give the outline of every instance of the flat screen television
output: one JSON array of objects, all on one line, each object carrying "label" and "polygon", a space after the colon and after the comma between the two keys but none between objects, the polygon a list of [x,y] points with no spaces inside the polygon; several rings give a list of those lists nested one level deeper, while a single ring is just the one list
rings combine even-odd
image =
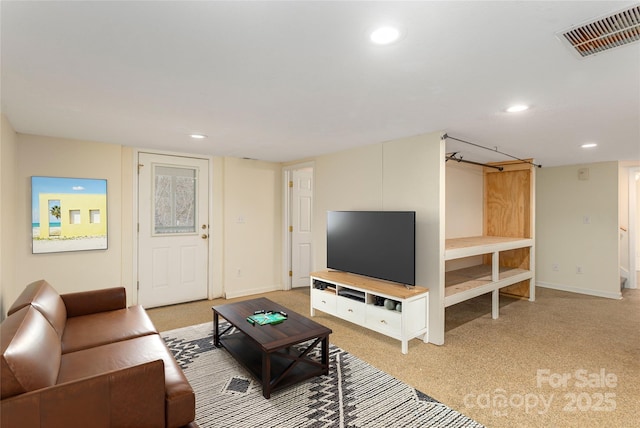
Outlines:
[{"label": "flat screen television", "polygon": [[411,211],[329,211],[327,218],[327,267],[331,269],[358,274],[408,285],[415,285],[415,212]]}]

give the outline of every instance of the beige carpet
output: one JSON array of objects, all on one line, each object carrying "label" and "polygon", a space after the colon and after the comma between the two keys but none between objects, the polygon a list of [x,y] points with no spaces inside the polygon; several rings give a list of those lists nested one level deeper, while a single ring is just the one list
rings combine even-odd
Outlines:
[{"label": "beige carpet", "polygon": [[[316,376],[273,393],[268,400],[263,397],[261,383],[256,381],[226,350],[214,347],[211,339],[212,325],[208,323],[162,332],[162,337],[172,351],[196,394],[196,422],[200,428],[283,428],[287,427],[302,428],[364,427],[369,428],[411,427],[482,428],[480,424],[428,396],[334,345],[329,346],[329,371],[327,375]],[[319,346],[308,353],[309,358],[317,361],[321,359]],[[274,356],[277,365],[292,362]]]},{"label": "beige carpet", "polygon": [[[331,342],[380,369],[489,427],[627,427],[638,426],[638,403],[640,399],[640,290],[625,290],[621,301],[537,288],[537,302],[502,299],[499,319],[492,321],[490,295],[483,296],[446,309],[447,331],[444,346],[425,344],[419,340],[410,341],[408,356],[400,353],[400,342],[328,315],[320,314],[313,319],[332,329]],[[241,299],[204,301],[148,310],[158,330],[162,331],[212,321],[211,305],[257,297],[249,296]],[[304,315],[309,315],[309,296],[307,288],[263,294],[268,298]]]}]

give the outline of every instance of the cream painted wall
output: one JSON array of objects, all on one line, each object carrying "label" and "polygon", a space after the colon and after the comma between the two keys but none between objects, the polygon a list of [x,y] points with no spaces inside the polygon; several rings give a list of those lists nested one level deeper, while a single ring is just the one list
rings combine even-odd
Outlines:
[{"label": "cream painted wall", "polygon": [[483,234],[483,170],[481,166],[458,163],[449,161],[445,163],[446,169],[446,239],[474,236],[479,236]]},{"label": "cream painted wall", "polygon": [[359,148],[319,157],[315,159],[314,215],[313,232],[314,245],[313,270],[326,269],[326,211],[337,210],[415,210],[417,223],[416,238],[416,283],[431,289],[429,315],[432,328],[429,334],[429,340],[435,343],[442,343],[444,339],[444,308],[442,304],[444,296],[440,296],[438,288],[444,273],[440,264],[444,249],[442,238],[444,234],[444,224],[441,220],[444,212],[444,143],[440,139],[441,133],[406,138]]},{"label": "cream painted wall", "polygon": [[629,253],[629,169],[619,166],[618,171],[619,176],[618,183],[618,196],[619,234],[619,249],[620,259],[619,264],[622,270],[621,275],[627,277],[630,266]]},{"label": "cream painted wall", "polygon": [[383,143],[383,210],[416,210],[416,284],[429,288],[429,342],[436,344],[443,344],[445,323],[444,314],[444,264],[440,262],[444,257],[445,221],[445,144],[441,137],[443,133],[437,132]]},{"label": "cream painted wall", "polygon": [[[481,236],[483,232],[483,170],[480,166],[449,161],[445,163],[446,181],[445,189],[446,225],[446,239],[473,236]],[[482,264],[482,256],[475,256],[460,259],[456,259],[445,262],[445,271],[455,270]]]},{"label": "cream painted wall", "polygon": [[6,311],[13,301],[15,295],[16,253],[15,248],[17,237],[17,230],[16,226],[18,219],[16,215],[15,205],[16,193],[17,141],[18,137],[6,117],[2,113],[1,117],[0,154],[0,204],[3,208],[0,212],[0,320],[4,318]]},{"label": "cream painted wall", "polygon": [[282,289],[283,285],[281,270],[282,256],[282,195],[281,191],[282,175],[280,164],[233,158],[224,158],[223,200],[224,210],[224,274],[224,291],[227,298],[241,296]]},{"label": "cream painted wall", "polygon": [[[0,276],[2,280],[2,316],[27,283],[44,277],[61,293],[81,291],[121,285],[127,286],[128,304],[135,302],[134,273],[135,243],[133,211],[134,161],[132,148],[117,145],[17,134],[3,115],[1,162],[2,185],[0,197],[3,206],[16,208],[3,211],[3,220],[12,222],[13,226],[0,228],[2,246],[0,248]],[[221,296],[225,292],[229,297],[282,289],[281,260],[282,235],[281,218],[281,164],[229,158],[213,158],[212,207],[213,271],[210,275],[213,297]],[[109,246],[108,250],[31,255],[30,224],[30,179],[31,175],[95,178],[106,178],[108,182],[108,212]],[[245,223],[238,223],[238,217],[243,217]],[[237,277],[237,269],[241,269],[241,275]]]},{"label": "cream painted wall", "polygon": [[[591,164],[544,168],[537,171],[536,185],[536,277],[538,286],[553,288],[612,298],[620,298],[619,268],[618,199],[618,162],[604,162]],[[589,170],[589,180],[578,180],[578,171],[581,167]],[[583,274],[576,274],[576,266],[582,266]],[[558,264],[558,271],[554,271],[552,267],[554,263]],[[589,218],[590,223],[585,225],[585,215]]]},{"label": "cream painted wall", "polygon": [[[635,179],[636,187],[636,211],[635,234],[636,244],[635,248],[636,258],[636,271],[640,273],[640,179]],[[640,169],[635,173],[640,174]],[[640,287],[640,284],[635,284],[639,287]]]},{"label": "cream painted wall", "polygon": [[121,193],[122,209],[118,214],[121,219],[121,227],[120,231],[115,231],[121,238],[121,258],[120,262],[121,270],[121,278],[120,283],[127,288],[128,304],[137,303],[137,294],[134,298],[136,291],[134,286],[135,282],[134,273],[134,261],[137,256],[134,252],[136,236],[133,234],[135,221],[132,214],[134,205],[134,149],[122,146],[121,149],[121,185],[120,189]]},{"label": "cream painted wall", "polygon": [[[0,204],[16,208],[0,212],[0,270],[2,315],[24,286],[35,279],[46,278],[62,293],[125,284],[131,301],[133,268],[133,158],[132,149],[116,145],[16,134],[2,115],[2,143],[0,151]],[[457,207],[457,202],[445,197],[444,145],[435,134],[382,143],[315,158],[314,221],[314,270],[326,267],[326,211],[346,209],[417,209],[419,225],[419,262],[417,282],[431,288],[431,342],[438,343],[444,312],[438,302],[443,297],[438,295],[440,248],[436,244],[445,233],[444,210],[447,214],[447,236],[481,234],[481,209],[477,220],[472,209]],[[618,297],[618,171],[616,162],[540,169],[537,173],[536,251],[538,285],[609,297]],[[282,288],[281,266],[282,242],[282,165],[234,158],[213,158],[213,293],[225,291],[228,298]],[[30,175],[71,176],[108,179],[109,250],[99,251],[32,255],[30,247]],[[468,205],[481,205],[482,186],[474,180],[474,173],[446,167],[447,197],[464,192]],[[579,167],[590,168],[590,181],[577,181]],[[574,274],[577,263],[583,265],[584,275]],[[591,217],[591,225],[582,224],[584,214]],[[560,272],[551,270],[552,263],[559,263]]]},{"label": "cream painted wall", "polygon": [[221,157],[214,157],[211,162],[212,168],[211,174],[212,180],[211,216],[210,214],[211,223],[209,226],[209,238],[211,242],[212,271],[209,276],[211,283],[211,287],[212,293],[210,297],[215,298],[224,296],[224,196],[224,168],[225,160]]},{"label": "cream painted wall", "polygon": [[[17,154],[18,164],[15,182],[16,190],[15,206],[16,224],[15,260],[16,266],[15,280],[7,292],[7,300],[12,301],[28,283],[43,278],[50,282],[59,293],[64,293],[118,286],[127,286],[128,300],[131,304],[132,291],[131,276],[133,257],[131,250],[131,215],[132,211],[131,198],[131,151],[118,145],[18,134]],[[41,254],[31,254],[31,198],[30,179],[32,175],[46,176],[94,178],[107,179],[108,217],[108,249],[104,250]]]},{"label": "cream painted wall", "polygon": [[315,158],[314,178],[313,223],[312,231],[313,237],[313,245],[312,270],[326,269],[326,224],[328,211],[343,210],[382,210],[382,143],[367,146]]}]

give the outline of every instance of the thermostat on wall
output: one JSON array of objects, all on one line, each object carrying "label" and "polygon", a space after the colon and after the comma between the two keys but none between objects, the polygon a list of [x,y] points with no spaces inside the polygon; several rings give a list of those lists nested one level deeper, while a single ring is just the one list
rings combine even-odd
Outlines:
[{"label": "thermostat on wall", "polygon": [[587,168],[582,168],[578,169],[578,179],[581,180],[588,180],[589,178],[589,169]]}]

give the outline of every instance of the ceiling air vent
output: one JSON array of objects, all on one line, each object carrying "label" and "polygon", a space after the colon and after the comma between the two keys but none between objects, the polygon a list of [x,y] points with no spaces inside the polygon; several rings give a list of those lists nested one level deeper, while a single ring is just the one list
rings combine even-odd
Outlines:
[{"label": "ceiling air vent", "polygon": [[640,6],[635,6],[570,29],[564,32],[557,34],[560,38],[568,42],[575,51],[582,57],[586,57],[640,40]]}]

